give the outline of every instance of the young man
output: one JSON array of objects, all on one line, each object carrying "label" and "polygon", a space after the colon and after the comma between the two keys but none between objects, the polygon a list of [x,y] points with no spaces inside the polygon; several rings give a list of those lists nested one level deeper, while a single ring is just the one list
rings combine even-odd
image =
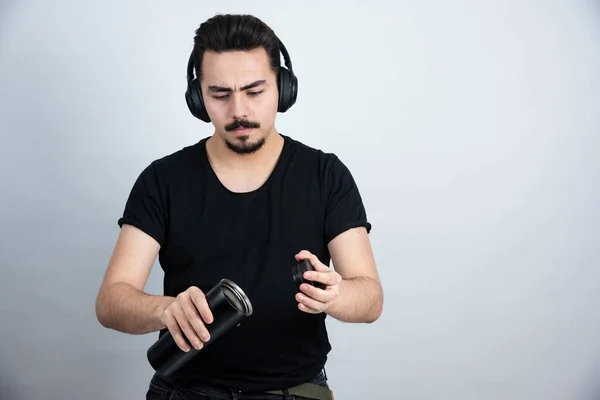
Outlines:
[{"label": "young man", "polygon": [[[168,398],[174,391],[181,399],[229,398],[233,399],[310,397],[297,389],[307,382],[327,387],[324,367],[330,347],[324,321],[327,315],[344,322],[371,323],[382,314],[383,295],[368,236],[370,227],[359,191],[349,170],[335,155],[314,149],[275,130],[276,113],[286,111],[296,100],[297,82],[291,71],[280,66],[281,43],[270,28],[252,15],[218,15],[204,22],[196,32],[192,61],[197,79],[189,82],[188,105],[195,116],[214,125],[214,134],[148,165],[135,182],[118,225],[122,227],[97,298],[96,314],[103,327],[133,334],[169,331],[182,351],[190,351],[187,341],[198,350],[210,339],[207,328],[214,318],[203,295],[224,277],[236,283],[250,298],[254,314],[198,354],[168,379],[154,374],[146,398]],[[164,297],[142,292],[157,255],[164,273]],[[293,279],[292,266],[306,258],[316,270],[304,277],[323,284],[323,289],[304,284],[299,291]]]}]

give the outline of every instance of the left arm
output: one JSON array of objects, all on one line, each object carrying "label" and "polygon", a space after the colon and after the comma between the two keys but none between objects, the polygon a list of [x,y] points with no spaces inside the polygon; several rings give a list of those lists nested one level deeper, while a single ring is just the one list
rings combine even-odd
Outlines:
[{"label": "left arm", "polygon": [[306,251],[302,251],[296,257],[298,261],[307,257],[316,271],[306,273],[304,278],[326,284],[325,289],[319,289],[306,284],[301,286],[302,293],[298,294],[299,308],[303,311],[311,313],[323,312],[343,322],[359,322],[370,323],[374,322],[381,316],[383,308],[383,292],[367,231],[364,227],[359,227],[348,230],[335,237],[328,245],[334,267],[334,271],[323,264],[313,255]]}]

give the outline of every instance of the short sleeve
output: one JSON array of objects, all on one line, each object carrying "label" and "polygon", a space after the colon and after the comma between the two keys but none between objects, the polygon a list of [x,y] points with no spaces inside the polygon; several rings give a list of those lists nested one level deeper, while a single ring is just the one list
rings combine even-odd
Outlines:
[{"label": "short sleeve", "polygon": [[338,235],[350,229],[358,227],[365,227],[369,234],[372,226],[368,221],[366,212],[361,195],[354,178],[349,170],[343,162],[336,155],[330,155],[331,159],[327,164],[325,175],[325,186],[327,193],[326,199],[325,226],[324,225],[326,243],[328,243]]},{"label": "short sleeve", "polygon": [[165,189],[161,187],[154,162],[143,170],[136,180],[131,190],[125,206],[123,214],[117,223],[121,227],[125,224],[131,225],[141,230],[156,240],[163,247],[166,234],[166,202],[163,194]]}]

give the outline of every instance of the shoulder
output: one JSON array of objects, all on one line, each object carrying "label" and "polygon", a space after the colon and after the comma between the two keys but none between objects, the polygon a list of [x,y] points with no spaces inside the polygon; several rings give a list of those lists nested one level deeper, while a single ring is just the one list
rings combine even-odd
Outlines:
[{"label": "shoulder", "polygon": [[336,153],[328,150],[312,146],[291,137],[286,137],[286,139],[290,141],[293,157],[297,163],[299,163],[304,167],[308,167],[309,170],[316,170],[324,179],[331,178],[331,175],[345,175],[350,173],[348,168]]},{"label": "shoulder", "polygon": [[203,142],[202,140],[196,144],[188,146],[152,161],[139,172],[130,190],[122,217],[118,221],[119,225],[128,224],[136,226],[149,234],[162,244],[164,239],[164,228],[166,224],[171,204],[173,188],[182,188],[193,174],[193,163],[199,164],[198,153]]},{"label": "shoulder", "polygon": [[206,139],[203,139],[196,143],[187,146],[149,162],[142,170],[138,179],[153,180],[155,184],[160,185],[167,184],[180,179],[190,173],[193,169],[199,165],[201,158],[198,156],[201,154],[202,148]]},{"label": "shoulder", "polygon": [[306,176],[307,172],[301,172],[304,180],[310,180],[310,184],[314,189],[317,185],[317,190],[321,197],[324,208],[324,229],[325,239],[328,244],[336,237],[352,228],[361,227],[366,228],[368,234],[371,230],[371,225],[368,221],[365,208],[360,191],[350,170],[337,154],[332,151],[316,148],[294,140],[293,143],[295,158],[303,169],[298,171],[310,171],[311,176]]},{"label": "shoulder", "polygon": [[189,145],[164,156],[153,160],[148,166],[148,167],[160,172],[168,172],[174,170],[177,172],[181,172],[181,168],[189,167],[192,164],[197,164],[200,159],[199,155],[201,154],[206,138],[205,138],[194,144]]},{"label": "shoulder", "polygon": [[346,192],[356,187],[356,183],[350,169],[334,151],[309,145],[298,140],[287,137],[290,142],[290,147],[293,149],[291,153],[296,167],[304,176],[308,175],[319,184],[326,197],[329,197],[337,192],[341,191]]}]

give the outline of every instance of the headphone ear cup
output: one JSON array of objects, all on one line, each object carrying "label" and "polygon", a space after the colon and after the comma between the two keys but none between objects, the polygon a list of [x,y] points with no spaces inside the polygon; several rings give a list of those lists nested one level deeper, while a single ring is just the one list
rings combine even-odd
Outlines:
[{"label": "headphone ear cup", "polygon": [[207,123],[211,121],[204,104],[200,85],[198,79],[193,79],[188,85],[185,95],[186,102],[191,113],[197,118]]},{"label": "headphone ear cup", "polygon": [[285,67],[280,67],[278,83],[279,95],[278,112],[284,113],[296,103],[298,84],[296,76],[292,73]]}]

